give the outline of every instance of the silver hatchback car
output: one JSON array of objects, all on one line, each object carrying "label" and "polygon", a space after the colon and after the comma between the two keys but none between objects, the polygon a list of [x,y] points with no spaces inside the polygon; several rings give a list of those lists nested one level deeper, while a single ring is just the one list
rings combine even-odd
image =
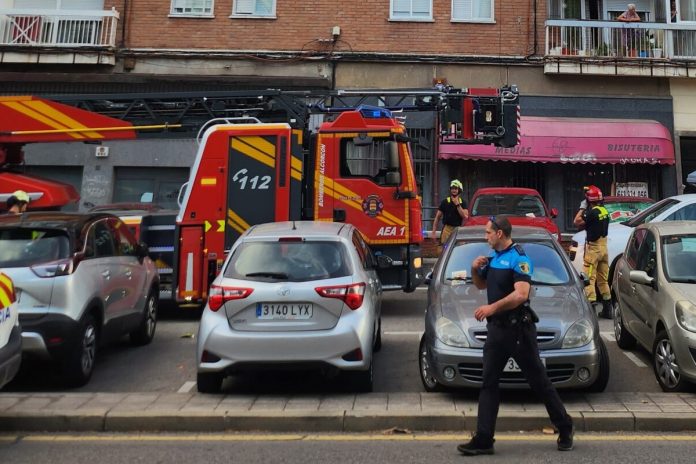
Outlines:
[{"label": "silver hatchback car", "polygon": [[382,289],[377,273],[377,260],[357,229],[349,224],[322,222],[298,221],[256,225],[247,230],[234,244],[217,278],[213,281],[199,327],[197,349],[197,387],[200,392],[213,393],[221,390],[223,380],[227,375],[246,370],[280,367],[313,367],[344,371],[356,391],[371,391],[373,383],[373,353],[381,347],[380,312]]},{"label": "silver hatchback car", "polygon": [[[537,324],[537,337],[540,354],[550,380],[558,388],[580,388],[595,392],[604,391],[609,379],[609,358],[607,348],[600,336],[597,318],[583,292],[584,283],[574,270],[566,254],[554,236],[544,229],[533,227],[513,226],[513,240],[521,245],[533,264],[532,287],[530,295],[531,306],[541,319]],[[474,310],[487,302],[486,291],[477,289],[472,282],[470,272],[472,262],[477,256],[490,254],[491,250],[484,237],[485,228],[481,226],[459,228],[451,237],[430,278],[425,323],[425,332],[421,340],[419,352],[419,364],[422,383],[427,391],[439,391],[452,387],[465,387],[478,388],[482,385],[483,349],[487,334],[486,322],[475,320]],[[509,358],[500,381],[502,388],[528,388],[526,380],[514,358]]]},{"label": "silver hatchback car", "polygon": [[617,264],[612,285],[614,297],[614,330],[618,346],[623,349],[633,348],[637,342],[651,352],[654,372],[660,387],[667,392],[681,391],[689,387],[691,382],[696,382],[696,221],[649,222],[634,229],[623,254]]},{"label": "silver hatchback car", "polygon": [[24,355],[52,360],[59,369],[63,381],[70,386],[81,386],[88,382],[92,374],[99,344],[129,334],[132,342],[137,345],[148,344],[153,338],[157,321],[158,295],[158,274],[153,262],[147,256],[147,248],[137,243],[124,223],[113,215],[102,213],[79,214],[50,212],[35,212],[0,217],[0,267],[14,281]]}]

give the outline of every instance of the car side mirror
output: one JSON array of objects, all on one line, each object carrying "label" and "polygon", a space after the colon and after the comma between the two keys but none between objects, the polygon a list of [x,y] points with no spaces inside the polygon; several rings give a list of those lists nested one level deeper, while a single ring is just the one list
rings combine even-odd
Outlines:
[{"label": "car side mirror", "polygon": [[631,270],[629,273],[629,279],[631,282],[643,285],[647,285],[653,287],[655,283],[655,279],[649,276],[645,271],[639,270]]},{"label": "car side mirror", "polygon": [[148,245],[143,242],[141,242],[137,244],[136,249],[136,256],[141,260],[148,256],[149,254],[149,249]]},{"label": "car side mirror", "polygon": [[424,281],[424,282],[426,285],[430,285],[431,281],[432,281],[433,273],[434,272],[430,271],[426,274]]},{"label": "car side mirror", "polygon": [[556,218],[558,215],[558,209],[556,208],[551,208],[550,213],[550,217],[552,218]]},{"label": "car side mirror", "polygon": [[590,285],[590,279],[585,272],[580,272],[580,277],[583,282],[584,286],[586,287]]},{"label": "car side mirror", "polygon": [[400,172],[396,171],[390,171],[385,174],[385,184],[388,185],[400,185],[401,183],[401,177]]},{"label": "car side mirror", "polygon": [[379,269],[387,269],[393,266],[393,261],[389,256],[382,254],[376,256],[377,260],[377,265]]}]

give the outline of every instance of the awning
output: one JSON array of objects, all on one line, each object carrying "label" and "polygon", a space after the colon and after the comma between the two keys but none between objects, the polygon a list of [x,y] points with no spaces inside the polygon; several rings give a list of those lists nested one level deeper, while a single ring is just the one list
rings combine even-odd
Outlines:
[{"label": "awning", "polygon": [[119,139],[134,139],[136,135],[131,123],[52,101],[31,96],[1,96],[0,101],[0,143],[60,142],[65,141],[97,141]]},{"label": "awning", "polygon": [[443,159],[465,159],[533,162],[573,163],[644,164],[675,164],[674,150],[671,135],[667,128],[657,121],[578,118],[559,118],[522,116],[521,121],[521,143],[513,148],[502,148],[489,145],[440,144],[438,158]]}]

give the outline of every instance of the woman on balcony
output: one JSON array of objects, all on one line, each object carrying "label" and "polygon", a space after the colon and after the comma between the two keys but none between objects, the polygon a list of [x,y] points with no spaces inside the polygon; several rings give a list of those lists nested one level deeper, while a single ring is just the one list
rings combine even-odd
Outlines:
[{"label": "woman on balcony", "polygon": [[[622,30],[622,51],[624,52],[624,56],[636,56],[636,50],[638,49],[639,45],[638,35],[639,31],[638,29],[631,29],[627,30]],[[630,2],[627,6],[627,10],[617,17],[617,20],[623,22],[639,22],[642,20],[636,10],[636,5]]]}]

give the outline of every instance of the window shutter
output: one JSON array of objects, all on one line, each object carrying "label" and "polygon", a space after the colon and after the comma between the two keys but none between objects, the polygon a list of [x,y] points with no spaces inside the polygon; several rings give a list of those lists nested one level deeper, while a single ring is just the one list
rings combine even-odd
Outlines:
[{"label": "window shutter", "polygon": [[471,19],[472,5],[472,0],[453,0],[452,9],[452,19]]},{"label": "window shutter", "polygon": [[104,0],[61,0],[61,10],[104,10]]},{"label": "window shutter", "polygon": [[13,8],[20,9],[57,9],[57,0],[15,0]]},{"label": "window shutter", "polygon": [[431,0],[412,0],[412,16],[431,16],[430,9]]},{"label": "window shutter", "polygon": [[405,16],[403,15],[409,16],[411,12],[411,0],[393,0],[393,14],[400,16]]},{"label": "window shutter", "polygon": [[493,19],[491,0],[474,0],[473,19]]}]

